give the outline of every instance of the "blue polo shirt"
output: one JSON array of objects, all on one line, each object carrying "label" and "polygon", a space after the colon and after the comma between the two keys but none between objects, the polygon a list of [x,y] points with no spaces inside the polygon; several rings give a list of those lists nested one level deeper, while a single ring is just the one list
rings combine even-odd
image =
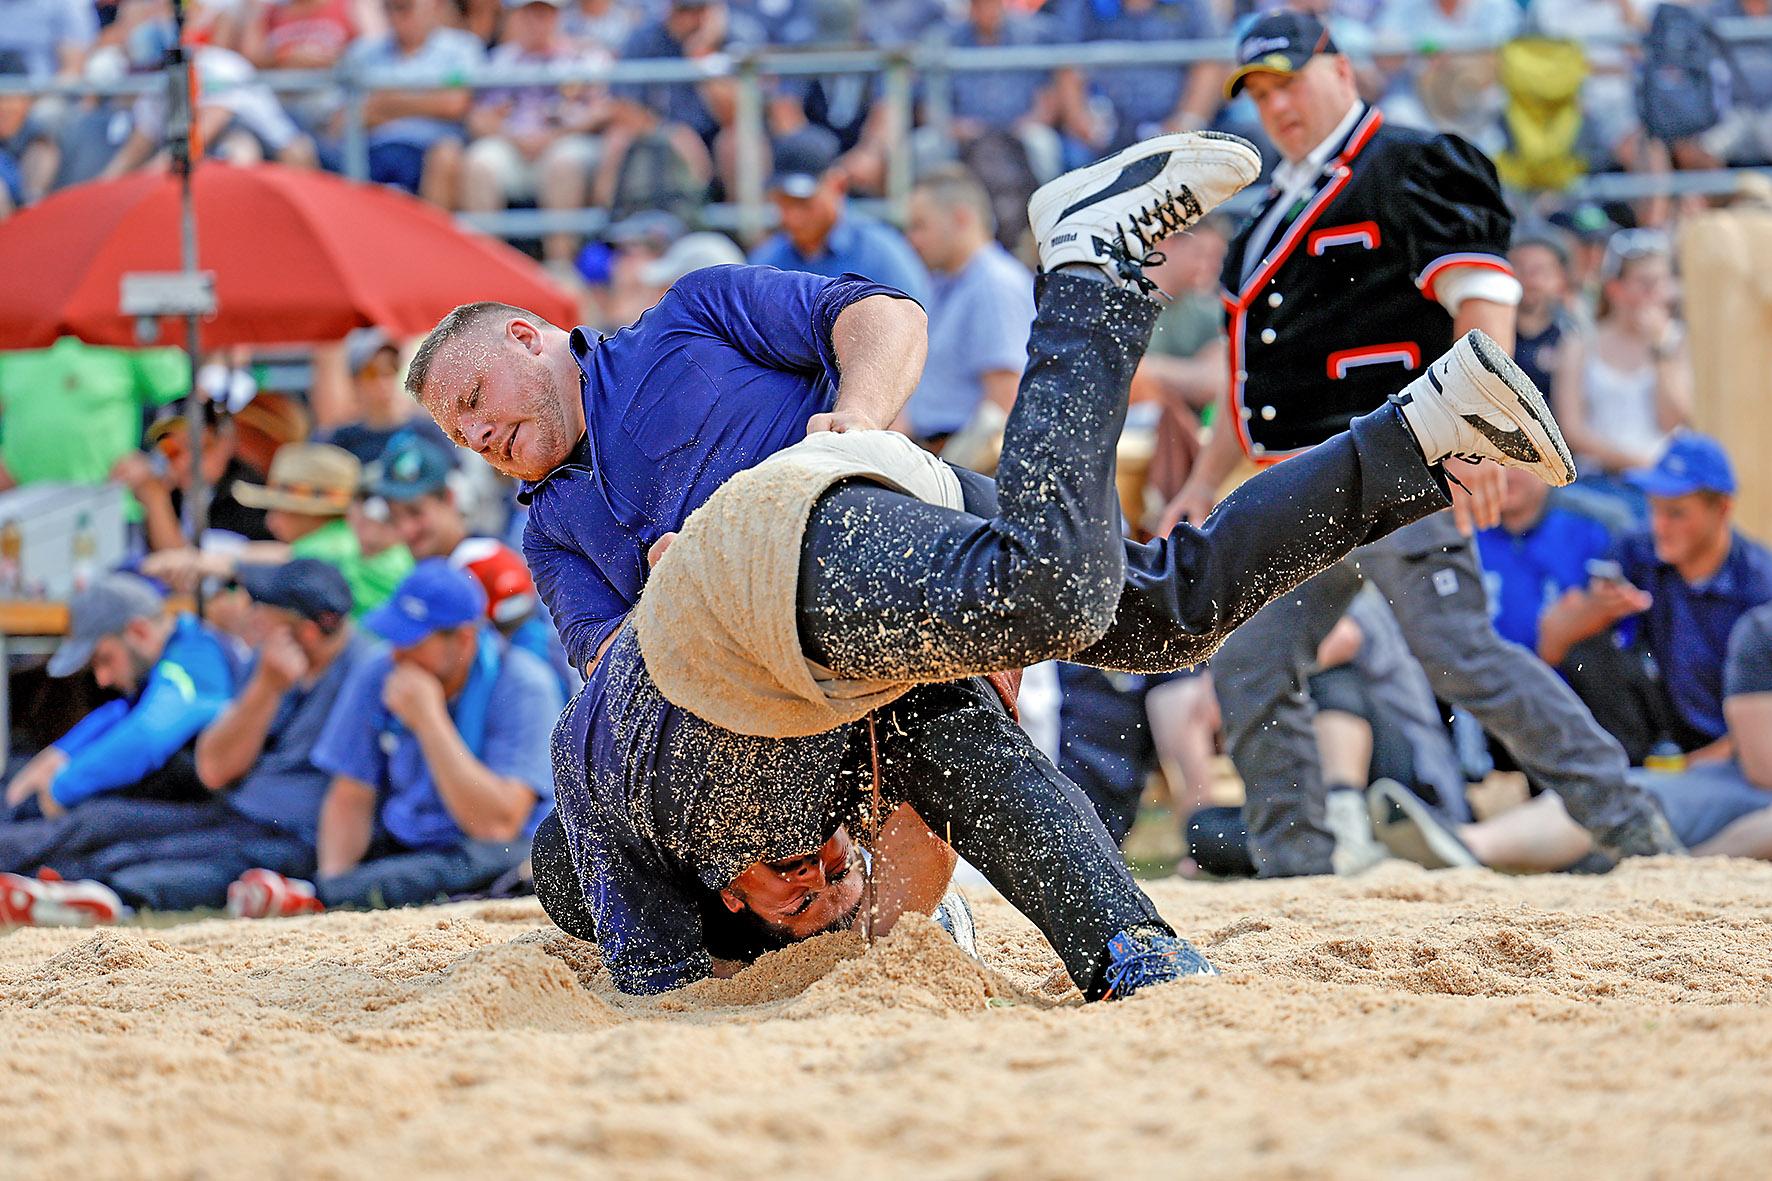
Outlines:
[{"label": "blue polo shirt", "polygon": [[193,615],[180,614],[159,660],[151,669],[134,699],[110,701],[92,712],[53,745],[69,757],[52,782],[49,792],[64,807],[72,807],[87,799],[129,787],[163,766],[216,718],[234,695],[239,670],[220,636]]},{"label": "blue polo shirt", "polygon": [[1659,666],[1662,682],[1676,712],[1691,728],[1713,740],[1727,732],[1722,708],[1724,672],[1730,636],[1738,621],[1753,608],[1772,600],[1772,551],[1738,533],[1733,533],[1730,553],[1717,573],[1701,585],[1688,584],[1673,567],[1656,559],[1651,538],[1645,531],[1623,539],[1616,554],[1627,580],[1653,595],[1650,609],[1637,618],[1640,636]]},{"label": "blue polo shirt", "polygon": [[1552,504],[1534,526],[1516,535],[1499,526],[1480,531],[1477,538],[1491,614],[1498,634],[1533,651],[1537,650],[1539,619],[1546,608],[1568,590],[1586,587],[1589,579],[1586,569],[1588,561],[1605,557],[1615,544],[1612,535],[1601,522]]},{"label": "blue polo shirt", "polygon": [[831,279],[758,267],[722,266],[695,271],[675,284],[636,324],[600,341],[575,330],[570,345],[581,370],[587,434],[565,465],[518,492],[531,511],[522,541],[525,557],[574,667],[583,666],[636,602],[647,572],[645,553],[661,534],[675,530],[728,478],[804,437],[808,418],[832,408],[839,378],[831,334],[839,313],[864,297],[904,293],[852,275]]},{"label": "blue polo shirt", "polygon": [[888,285],[927,305],[928,277],[924,267],[902,235],[888,225],[853,211],[845,211],[829,234],[822,253],[809,257],[801,254],[784,233],[778,233],[757,246],[748,260],[753,264],[832,277],[850,274]]},{"label": "blue polo shirt", "polygon": [[233,810],[297,838],[310,847],[316,842],[320,809],[330,783],[330,775],[313,763],[315,746],[332,715],[335,702],[354,669],[378,651],[377,642],[357,631],[313,684],[293,686],[284,696],[268,728],[261,754],[241,780],[222,797]]},{"label": "blue polo shirt", "polygon": [[[311,756],[315,766],[330,776],[347,776],[377,790],[380,827],[405,849],[452,848],[468,841],[439,794],[417,737],[391,714],[382,701],[383,686],[393,666],[393,654],[384,649],[359,662],[347,678]],[[551,807],[553,780],[550,741],[552,727],[564,704],[558,682],[546,665],[526,651],[509,647],[488,629],[482,634],[480,657],[469,684],[448,703],[451,716],[472,753],[494,773],[523,783],[537,794],[537,804],[522,832],[526,840]],[[484,671],[487,681],[482,696],[471,682]],[[469,698],[478,698],[474,721],[467,720]]]}]

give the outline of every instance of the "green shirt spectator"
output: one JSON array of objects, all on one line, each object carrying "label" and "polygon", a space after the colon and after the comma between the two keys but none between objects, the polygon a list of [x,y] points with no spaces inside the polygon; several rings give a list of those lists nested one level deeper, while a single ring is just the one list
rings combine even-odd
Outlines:
[{"label": "green shirt spectator", "polygon": [[353,616],[359,617],[385,602],[414,566],[414,559],[405,545],[395,545],[369,556],[364,556],[357,535],[345,518],[336,518],[291,543],[290,550],[292,557],[318,559],[338,569],[344,576],[351,590],[353,599]]},{"label": "green shirt spectator", "polygon": [[189,389],[189,368],[185,355],[177,349],[129,350],[93,346],[66,336],[47,349],[0,352],[0,489],[49,481],[97,485],[108,481],[116,461],[136,450],[141,440],[145,410],[181,398]]},{"label": "green shirt spectator", "polygon": [[386,525],[355,514],[360,512],[361,462],[349,452],[328,444],[290,443],[275,452],[265,484],[236,481],[232,492],[241,505],[265,511],[265,525],[276,541],[253,542],[237,550],[164,549],[149,555],[142,563],[143,572],[179,590],[189,591],[205,578],[231,578],[240,564],[281,564],[295,558],[313,558],[338,568],[350,587],[354,600],[353,616],[360,617],[385,602],[415,564],[409,550],[398,542],[376,545],[373,553],[365,553],[365,536],[391,535]]}]

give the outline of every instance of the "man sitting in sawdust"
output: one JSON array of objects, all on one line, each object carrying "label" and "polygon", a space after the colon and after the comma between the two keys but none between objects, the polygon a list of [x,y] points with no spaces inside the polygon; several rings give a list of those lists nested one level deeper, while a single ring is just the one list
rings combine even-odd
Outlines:
[{"label": "man sitting in sawdust", "polygon": [[[1141,671],[1195,664],[1263,604],[1363,544],[1447,504],[1439,462],[1453,454],[1525,466],[1560,484],[1574,472],[1538,392],[1485,337],[1469,336],[1392,404],[1355,421],[1349,433],[1247,483],[1205,525],[1141,547],[1120,540],[1112,468],[1129,383],[1158,313],[1143,272],[1154,240],[1179,231],[1256,176],[1255,152],[1234,137],[1194,134],[1155,139],[1046,185],[1029,205],[1043,260],[1028,366],[1007,430],[997,483],[962,475],[887,432],[820,434],[731,479],[699,508],[657,563],[632,618],[612,630],[589,680],[555,730],[558,820],[536,836],[537,893],[563,929],[597,941],[617,988],[636,993],[670,990],[711,974],[715,961],[853,924],[862,906],[856,839],[872,837],[900,805],[971,862],[1046,935],[1085,998],[1100,999],[1213,968],[1158,917],[1085,800],[1024,737],[982,675],[1058,657]],[[511,427],[481,424],[476,375],[465,388],[417,383],[424,401],[450,433],[508,462],[517,436]],[[502,348],[540,353],[531,323],[514,316],[457,370],[492,364]],[[925,904],[946,882],[903,888],[903,898]],[[691,285],[740,281],[712,270],[684,281]]]}]

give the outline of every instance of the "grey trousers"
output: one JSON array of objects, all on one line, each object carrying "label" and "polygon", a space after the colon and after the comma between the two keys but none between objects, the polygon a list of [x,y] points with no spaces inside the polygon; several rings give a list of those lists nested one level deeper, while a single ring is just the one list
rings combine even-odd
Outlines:
[{"label": "grey trousers", "polygon": [[1245,811],[1251,857],[1262,877],[1330,873],[1333,840],[1324,823],[1325,793],[1312,724],[1314,708],[1304,688],[1319,645],[1368,578],[1387,598],[1413,654],[1439,697],[1467,709],[1505,746],[1532,780],[1561,797],[1570,816],[1610,847],[1613,835],[1639,829],[1656,806],[1628,780],[1624,750],[1598,724],[1569,686],[1531,652],[1498,636],[1491,623],[1476,547],[1457,531],[1451,512],[1436,513],[1371,544],[1271,603],[1230,636],[1212,661],[1229,753],[1247,787]]}]

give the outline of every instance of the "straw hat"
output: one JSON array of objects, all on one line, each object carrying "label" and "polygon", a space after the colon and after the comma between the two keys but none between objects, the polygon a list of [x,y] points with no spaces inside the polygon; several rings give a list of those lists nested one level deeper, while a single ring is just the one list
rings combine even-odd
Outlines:
[{"label": "straw hat", "polygon": [[235,498],[246,507],[283,511],[313,516],[336,517],[346,513],[358,488],[361,477],[361,463],[348,451],[327,444],[295,443],[280,448],[273,457],[266,485],[259,485],[238,481],[234,485]]}]

